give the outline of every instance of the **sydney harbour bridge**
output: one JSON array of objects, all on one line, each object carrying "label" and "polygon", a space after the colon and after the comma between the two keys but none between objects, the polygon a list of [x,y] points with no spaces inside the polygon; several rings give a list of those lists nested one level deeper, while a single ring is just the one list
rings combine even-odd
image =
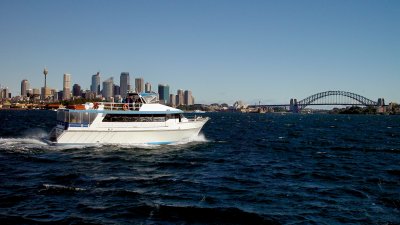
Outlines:
[{"label": "sydney harbour bridge", "polygon": [[376,107],[385,106],[384,98],[379,98],[376,102],[363,96],[351,92],[343,91],[327,91],[318,93],[312,95],[299,101],[294,98],[290,99],[290,104],[261,105],[259,107],[282,107],[289,108],[290,111],[294,112],[298,112],[304,109],[308,106],[330,106],[328,105],[334,106],[338,105],[347,106],[371,106]]}]

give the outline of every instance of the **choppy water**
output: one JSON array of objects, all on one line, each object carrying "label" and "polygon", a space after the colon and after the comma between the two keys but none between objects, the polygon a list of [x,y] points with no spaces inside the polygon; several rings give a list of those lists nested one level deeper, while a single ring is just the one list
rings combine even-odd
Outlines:
[{"label": "choppy water", "polygon": [[354,223],[395,224],[400,222],[400,116],[294,115],[218,113],[206,114],[212,118],[203,129],[203,134],[194,142],[176,145],[148,146],[91,146],[65,147],[51,146],[42,141],[55,123],[55,111],[0,111],[0,224],[56,223],[123,224],[127,223],[158,224],[267,224],[271,223],[284,224],[313,223],[317,224]]}]

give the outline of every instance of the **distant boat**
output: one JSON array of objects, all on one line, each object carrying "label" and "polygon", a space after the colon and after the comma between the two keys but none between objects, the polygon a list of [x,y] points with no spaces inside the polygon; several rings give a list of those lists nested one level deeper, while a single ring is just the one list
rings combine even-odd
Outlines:
[{"label": "distant boat", "polygon": [[205,113],[205,111],[199,110],[194,110],[194,113]]},{"label": "distant boat", "polygon": [[154,93],[129,93],[125,103],[104,102],[88,103],[84,105],[71,107],[68,109],[58,109],[57,116],[57,125],[50,134],[50,140],[60,144],[162,144],[166,144],[184,141],[189,141],[198,135],[202,127],[210,118],[197,117],[190,119],[184,117],[182,110],[166,106],[158,103],[158,95]]}]

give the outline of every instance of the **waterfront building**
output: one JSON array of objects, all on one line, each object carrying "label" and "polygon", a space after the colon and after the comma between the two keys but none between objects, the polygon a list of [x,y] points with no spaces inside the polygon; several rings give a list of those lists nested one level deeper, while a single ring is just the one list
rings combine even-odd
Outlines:
[{"label": "waterfront building", "polygon": [[42,87],[41,90],[41,99],[44,100],[51,98],[51,89],[47,87]]},{"label": "waterfront building", "polygon": [[36,88],[33,88],[32,90],[32,94],[31,98],[33,98],[35,100],[39,99],[39,98],[41,94],[40,89]]},{"label": "waterfront building", "polygon": [[32,94],[33,96],[33,90],[31,89],[27,89],[26,93],[27,92],[26,94],[29,98]]},{"label": "waterfront building", "polygon": [[170,94],[169,99],[170,99],[169,104],[170,106],[175,107],[176,105],[176,95],[174,94]]},{"label": "waterfront building", "polygon": [[81,86],[78,84],[74,84],[73,87],[73,96],[76,97],[81,97]]},{"label": "waterfront building", "polygon": [[97,74],[93,75],[92,75],[91,92],[93,92],[96,96],[99,95],[100,95],[100,75],[98,71]]},{"label": "waterfront building", "polygon": [[194,104],[193,99],[194,101],[192,94],[193,93],[189,90],[185,90],[184,95],[184,104],[190,106],[188,105],[192,105]]},{"label": "waterfront building", "polygon": [[69,100],[71,97],[71,75],[66,73],[65,75],[64,73],[63,88],[63,98],[61,99],[65,100]]},{"label": "waterfront building", "polygon": [[23,97],[27,97],[27,91],[29,88],[29,83],[27,79],[25,79],[21,81],[21,96]]},{"label": "waterfront building", "polygon": [[114,86],[113,77],[110,77],[110,78],[104,81],[103,84],[103,96],[107,101],[111,101],[112,98],[113,100],[114,92]]},{"label": "waterfront building", "polygon": [[57,98],[58,100],[62,100],[63,98],[63,91],[59,91],[58,93],[57,91]]},{"label": "waterfront building", "polygon": [[151,84],[148,82],[146,82],[145,87],[145,92],[147,93],[151,93],[152,89],[151,91],[152,87],[151,89]]},{"label": "waterfront building", "polygon": [[159,98],[160,102],[164,104],[168,104],[169,100],[169,85],[167,85],[159,84],[158,87]]},{"label": "waterfront building", "polygon": [[0,89],[0,99],[12,98],[11,97],[11,93],[9,91],[8,87],[4,87],[6,88]]},{"label": "waterfront building", "polygon": [[32,91],[33,95],[38,95],[39,97],[40,93],[40,90],[37,88],[33,88]]},{"label": "waterfront building", "polygon": [[58,101],[59,100],[58,95],[58,91],[55,89],[51,89],[51,93],[53,100],[54,101]]},{"label": "waterfront building", "polygon": [[[122,98],[126,98],[128,92],[130,88],[130,77],[128,72],[122,72],[120,76],[120,89],[118,93],[119,94],[120,94]],[[116,93],[115,95],[117,95]]]},{"label": "waterfront building", "polygon": [[90,90],[87,90],[82,93],[83,98],[88,99],[94,99],[96,97],[94,93]]},{"label": "waterfront building", "polygon": [[184,105],[184,90],[180,89],[178,91],[177,89],[176,104],[177,106]]},{"label": "waterfront building", "polygon": [[144,79],[142,78],[136,78],[135,81],[135,91],[138,93],[142,93],[144,90]]}]

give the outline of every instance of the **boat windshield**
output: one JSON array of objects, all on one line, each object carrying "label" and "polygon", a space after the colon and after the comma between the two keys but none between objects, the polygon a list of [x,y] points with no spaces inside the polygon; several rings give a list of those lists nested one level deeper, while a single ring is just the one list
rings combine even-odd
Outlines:
[{"label": "boat windshield", "polygon": [[157,93],[152,92],[150,93],[140,93],[140,95],[145,102],[145,103],[149,104],[153,103],[157,103],[159,102],[159,98]]}]

